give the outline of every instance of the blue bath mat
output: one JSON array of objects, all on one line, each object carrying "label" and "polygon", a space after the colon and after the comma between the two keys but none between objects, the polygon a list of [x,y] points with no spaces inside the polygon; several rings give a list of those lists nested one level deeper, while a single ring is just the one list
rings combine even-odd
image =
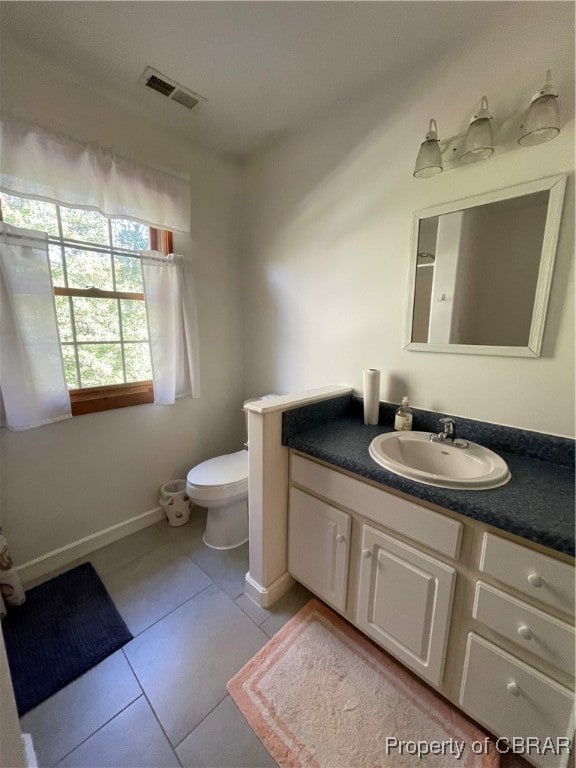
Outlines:
[{"label": "blue bath mat", "polygon": [[19,606],[10,606],[2,625],[19,716],[23,715],[131,640],[132,636],[112,601],[98,575],[90,563],[85,563],[27,591],[26,602]]}]

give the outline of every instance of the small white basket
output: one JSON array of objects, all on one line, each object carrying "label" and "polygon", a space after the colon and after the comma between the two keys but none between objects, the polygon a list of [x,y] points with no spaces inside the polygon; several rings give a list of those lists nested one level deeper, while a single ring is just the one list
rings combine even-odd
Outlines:
[{"label": "small white basket", "polygon": [[184,525],[189,521],[190,515],[190,501],[186,491],[186,479],[177,479],[164,483],[160,489],[159,504],[164,511],[167,517],[169,525],[176,527]]}]

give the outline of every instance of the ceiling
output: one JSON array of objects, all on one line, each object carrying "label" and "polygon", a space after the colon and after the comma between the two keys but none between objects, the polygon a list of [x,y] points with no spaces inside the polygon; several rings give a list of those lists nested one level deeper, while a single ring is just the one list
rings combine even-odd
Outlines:
[{"label": "ceiling", "polygon": [[[240,155],[251,152],[281,134],[310,121],[327,109],[335,109],[374,88],[384,89],[390,80],[416,75],[419,69],[451,47],[465,45],[466,40],[507,19],[521,18],[522,8],[531,3],[403,1],[379,2],[253,2],[237,0],[218,2],[165,2],[1,2],[0,34],[12,38],[54,65],[71,73],[75,80],[163,127],[201,145]],[[139,79],[147,66],[152,66],[171,79],[207,98],[207,102],[192,112],[139,84]]]}]

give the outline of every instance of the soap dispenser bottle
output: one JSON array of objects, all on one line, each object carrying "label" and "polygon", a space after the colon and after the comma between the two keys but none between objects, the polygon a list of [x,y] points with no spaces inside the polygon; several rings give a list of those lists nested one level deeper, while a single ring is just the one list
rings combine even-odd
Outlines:
[{"label": "soap dispenser bottle", "polygon": [[394,429],[398,431],[408,431],[412,429],[413,414],[409,406],[409,401],[407,396],[402,397],[402,403],[396,412],[395,416]]}]

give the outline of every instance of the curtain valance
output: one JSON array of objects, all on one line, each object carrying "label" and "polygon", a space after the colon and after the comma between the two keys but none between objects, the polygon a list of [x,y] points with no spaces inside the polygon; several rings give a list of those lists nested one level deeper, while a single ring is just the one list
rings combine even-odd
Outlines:
[{"label": "curtain valance", "polygon": [[190,183],[182,178],[157,170],[145,167],[116,155],[110,151],[49,132],[42,128],[10,120],[1,120],[0,125],[0,188],[8,193],[42,199],[70,206],[97,210],[107,216],[136,220],[154,227],[185,233],[190,232]]}]

